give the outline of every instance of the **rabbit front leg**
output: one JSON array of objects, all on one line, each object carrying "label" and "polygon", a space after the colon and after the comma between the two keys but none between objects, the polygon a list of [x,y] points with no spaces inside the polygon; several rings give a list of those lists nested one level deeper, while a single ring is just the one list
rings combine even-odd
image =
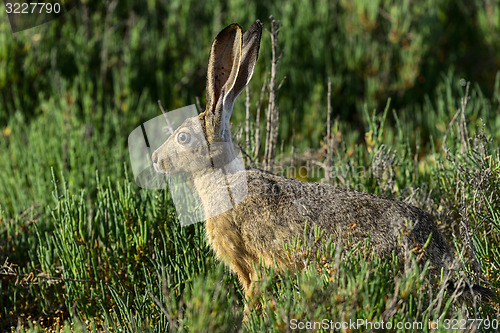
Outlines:
[{"label": "rabbit front leg", "polygon": [[260,295],[258,283],[259,283],[259,276],[256,267],[258,261],[243,248],[240,242],[237,246],[231,247],[238,250],[232,252],[230,264],[231,270],[238,275],[239,281],[243,289],[246,302],[244,312],[246,321],[251,309],[253,309],[260,313],[262,307],[259,299]]},{"label": "rabbit front leg", "polygon": [[258,274],[255,268],[256,263],[251,255],[239,246],[232,246],[226,243],[233,251],[225,251],[225,255],[230,254],[229,262],[229,266],[233,272],[237,274],[240,284],[243,289],[246,302],[244,309],[244,320],[247,322],[251,309],[255,309],[259,314],[262,308],[259,299],[260,295],[258,283],[259,283],[259,279]]},{"label": "rabbit front leg", "polygon": [[259,300],[260,295],[259,290],[258,281],[258,275],[255,269],[251,266],[241,265],[237,262],[233,262],[231,265],[231,269],[237,274],[241,285],[243,287],[245,299],[246,301],[244,309],[244,321],[248,321],[248,317],[250,314],[251,309],[256,310],[259,314],[262,309],[262,306]]},{"label": "rabbit front leg", "polygon": [[247,304],[245,307],[245,314],[247,315],[251,308],[260,308],[257,292],[259,288],[256,284],[258,280],[258,275],[254,267],[258,263],[258,259],[248,251],[239,231],[232,218],[232,212],[226,212],[206,221],[206,231],[208,243],[213,250],[217,258],[224,262],[238,277],[240,283],[243,288]]}]

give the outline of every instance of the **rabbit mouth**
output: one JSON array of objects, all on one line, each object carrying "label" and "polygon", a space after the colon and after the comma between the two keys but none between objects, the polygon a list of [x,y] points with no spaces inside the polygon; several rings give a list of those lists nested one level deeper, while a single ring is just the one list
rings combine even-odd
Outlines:
[{"label": "rabbit mouth", "polygon": [[162,174],[169,176],[180,174],[186,172],[185,170],[181,170],[177,167],[175,167],[170,158],[166,157],[167,158],[157,160],[153,163],[153,167],[156,172]]},{"label": "rabbit mouth", "polygon": [[161,168],[159,163],[154,163],[153,166],[155,171],[158,173],[166,174],[167,172]]},{"label": "rabbit mouth", "polygon": [[154,170],[158,173],[164,174],[168,174],[172,173],[167,166],[168,166],[169,163],[164,159],[162,159],[155,161],[153,164]]},{"label": "rabbit mouth", "polygon": [[163,152],[159,149],[153,153],[151,157],[154,170],[158,173],[163,174],[170,174],[174,172],[175,168],[171,158],[166,154],[162,153]]}]

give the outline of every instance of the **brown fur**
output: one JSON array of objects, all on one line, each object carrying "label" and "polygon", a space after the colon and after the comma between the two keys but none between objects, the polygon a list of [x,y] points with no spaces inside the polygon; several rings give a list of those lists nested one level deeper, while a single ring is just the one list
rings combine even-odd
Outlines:
[{"label": "brown fur", "polygon": [[[156,171],[167,173],[188,172],[192,178],[207,217],[206,230],[208,241],[217,256],[237,274],[249,301],[253,300],[253,284],[257,279],[257,273],[254,269],[255,264],[262,260],[266,266],[275,266],[279,269],[301,270],[303,266],[301,262],[291,262],[283,245],[303,236],[306,224],[314,223],[323,229],[327,235],[338,241],[349,238],[356,242],[369,238],[374,251],[380,255],[390,255],[393,251],[401,257],[406,249],[423,249],[430,235],[430,241],[422,256],[422,263],[428,260],[437,268],[449,268],[454,257],[447,243],[428,214],[417,208],[396,200],[321,184],[303,182],[295,179],[277,176],[260,170],[246,170],[237,158],[232,144],[229,123],[234,101],[251,78],[258,56],[262,24],[257,20],[243,36],[240,25],[233,24],[225,28],[216,38],[211,49],[207,78],[207,109],[197,117],[187,119],[152,156]],[[228,193],[232,208],[218,211],[222,202],[220,193]],[[177,138],[178,133],[188,133],[191,139],[188,144],[180,144]],[[248,191],[242,202],[235,202],[237,191]],[[214,172],[220,172],[220,176],[213,178]],[[409,232],[404,233],[409,224]]]}]

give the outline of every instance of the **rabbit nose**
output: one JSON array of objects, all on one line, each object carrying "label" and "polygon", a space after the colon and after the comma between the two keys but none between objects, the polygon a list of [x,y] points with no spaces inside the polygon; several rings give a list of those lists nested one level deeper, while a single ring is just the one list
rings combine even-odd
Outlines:
[{"label": "rabbit nose", "polygon": [[152,158],[154,164],[155,162],[155,165],[158,161],[158,155],[155,151],[152,155]]}]

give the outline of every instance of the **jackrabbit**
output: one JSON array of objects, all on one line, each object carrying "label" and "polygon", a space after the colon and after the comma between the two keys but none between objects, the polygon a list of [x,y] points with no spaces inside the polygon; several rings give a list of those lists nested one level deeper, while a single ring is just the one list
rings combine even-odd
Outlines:
[{"label": "jackrabbit", "polygon": [[[258,279],[253,264],[263,261],[265,265],[290,270],[302,269],[301,264],[290,260],[283,244],[303,236],[305,225],[316,224],[335,240],[350,238],[356,242],[369,238],[374,251],[381,255],[395,253],[400,256],[405,252],[400,238],[412,248],[418,247],[422,250],[423,262],[429,260],[435,268],[450,267],[454,257],[449,246],[428,214],[419,209],[402,202],[378,196],[316,183],[310,183],[276,175],[256,169],[246,170],[237,157],[232,141],[229,121],[235,100],[252,77],[257,61],[263,24],[258,20],[243,34],[239,24],[230,24],[218,34],[212,45],[209,58],[206,89],[206,110],[198,116],[187,119],[152,155],[155,171],[168,174],[189,173],[203,206],[206,219],[206,232],[209,243],[218,258],[224,261],[238,276],[248,300],[253,300],[253,283]],[[478,287],[478,294],[492,295],[485,289]],[[406,234],[400,235],[409,222],[410,228]]]}]

